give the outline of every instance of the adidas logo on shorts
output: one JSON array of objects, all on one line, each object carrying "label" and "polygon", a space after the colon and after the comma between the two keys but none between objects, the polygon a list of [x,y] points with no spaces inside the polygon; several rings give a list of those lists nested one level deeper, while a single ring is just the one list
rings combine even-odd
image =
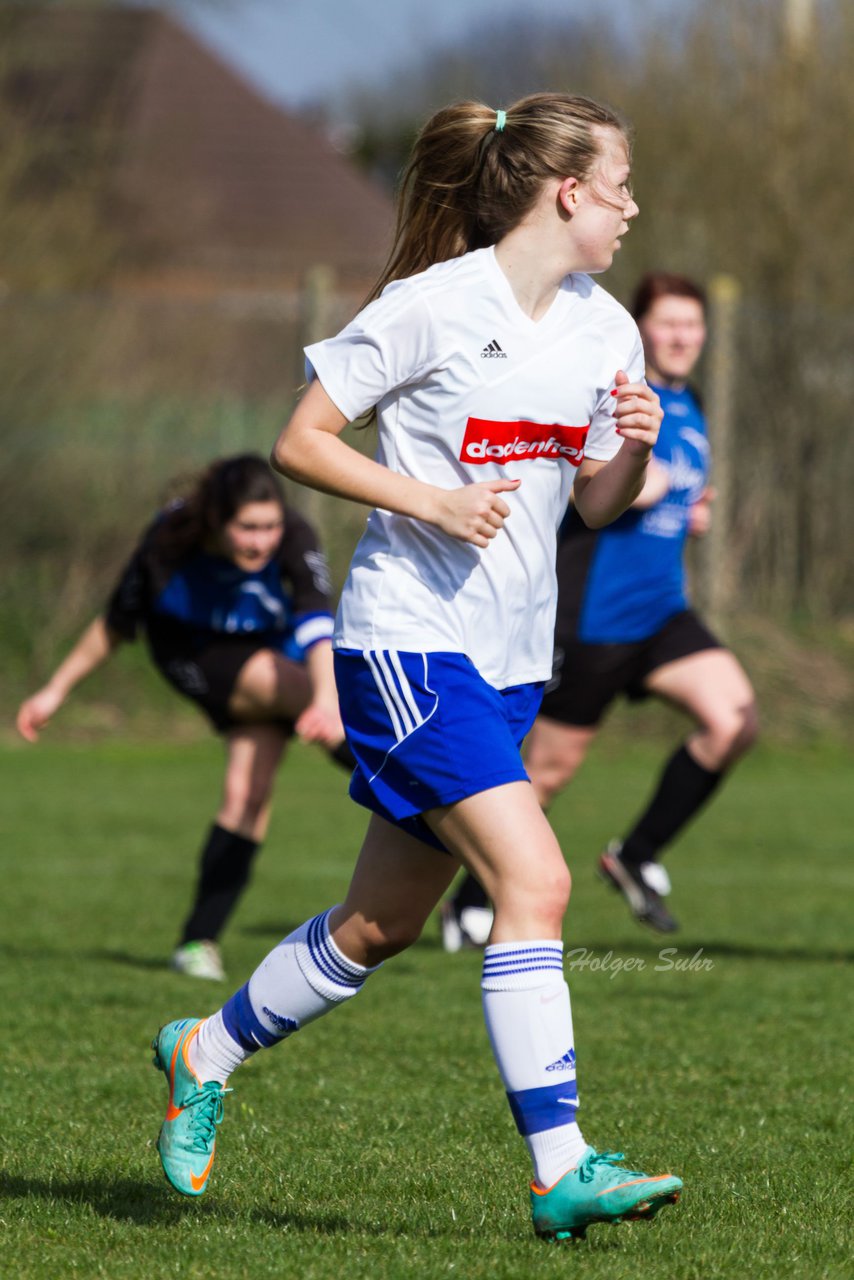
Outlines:
[{"label": "adidas logo on shorts", "polygon": [[507,358],[507,354],[502,349],[496,340],[493,340],[481,350],[481,358]]}]

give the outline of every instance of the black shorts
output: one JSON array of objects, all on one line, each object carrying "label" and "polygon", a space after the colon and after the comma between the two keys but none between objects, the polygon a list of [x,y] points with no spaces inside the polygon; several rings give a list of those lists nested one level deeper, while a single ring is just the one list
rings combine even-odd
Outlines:
[{"label": "black shorts", "polygon": [[[225,635],[199,650],[165,642],[161,638],[159,643],[151,648],[153,660],[159,671],[174,688],[203,711],[218,732],[226,732],[244,722],[234,717],[229,710],[229,703],[241,669],[253,654],[272,647],[263,637]],[[288,735],[293,731],[292,721],[276,721]]]},{"label": "black shorts", "polygon": [[556,634],[552,678],[546,685],[540,714],[565,724],[582,727],[596,727],[610,703],[621,694],[634,702],[650,695],[643,683],[649,674],[668,663],[702,651],[724,647],[693,611],[687,610],[674,616],[657,632],[643,641],[618,644],[590,644],[573,639],[566,641]]}]

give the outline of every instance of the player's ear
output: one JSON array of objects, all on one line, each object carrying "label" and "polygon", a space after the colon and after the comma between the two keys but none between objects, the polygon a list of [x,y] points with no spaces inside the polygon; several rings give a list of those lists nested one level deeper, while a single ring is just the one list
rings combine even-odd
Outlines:
[{"label": "player's ear", "polygon": [[579,181],[572,176],[562,181],[558,190],[558,203],[562,213],[572,216],[577,210],[578,203]]}]

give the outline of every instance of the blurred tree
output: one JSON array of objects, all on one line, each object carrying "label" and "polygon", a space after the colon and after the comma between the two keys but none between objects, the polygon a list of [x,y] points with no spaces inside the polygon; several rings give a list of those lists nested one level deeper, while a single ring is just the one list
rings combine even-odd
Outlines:
[{"label": "blurred tree", "polygon": [[[551,23],[525,16],[504,24],[494,19],[451,48],[428,51],[381,86],[355,92],[347,112],[350,150],[392,186],[420,122],[441,102],[473,96],[502,107],[527,92],[550,87],[589,94],[615,105],[636,126],[635,173],[641,215],[604,283],[623,299],[642,269],[664,267],[708,280],[724,271],[739,280],[743,302],[735,319],[734,454],[730,459],[732,521],[722,551],[735,567],[735,599],[755,607],[850,615],[854,598],[854,509],[847,496],[854,483],[854,434],[850,430],[852,314],[847,248],[849,239],[850,139],[854,130],[854,84],[847,61],[854,35],[854,7],[849,0],[673,0],[666,18],[618,29],[594,12]],[[64,455],[55,468],[54,501],[44,499],[45,457],[34,452],[34,429],[102,385],[154,390],[159,359],[186,360],[189,393],[195,405],[231,376],[229,358],[247,335],[172,308],[137,328],[138,317],[85,293],[107,281],[124,251],[122,211],[110,183],[130,72],[111,47],[80,63],[77,76],[52,77],[56,45],[35,38],[27,20],[50,4],[0,2],[0,280],[10,292],[0,309],[0,421],[33,474],[29,491],[12,465],[0,496],[7,545],[26,514],[46,505],[58,516],[68,505],[70,464]],[[294,365],[296,338],[277,321],[271,340],[285,349],[283,367]],[[107,413],[110,434],[129,421],[125,402]],[[170,421],[165,447],[177,448],[187,432]],[[105,445],[91,426],[97,456]],[[151,457],[164,458],[159,441]]]},{"label": "blurred tree", "polygon": [[118,86],[105,95],[102,86],[86,78],[85,67],[74,80],[53,74],[61,52],[32,18],[39,6],[6,5],[0,8],[0,278],[7,289],[87,288],[101,281],[110,272],[120,248],[119,236],[108,214],[111,195],[109,176],[116,138],[116,118],[121,92]]},{"label": "blurred tree", "polygon": [[[723,269],[759,286],[766,297],[844,302],[848,284],[837,257],[847,228],[845,159],[854,118],[854,89],[848,55],[854,35],[854,6],[843,0],[718,0],[713,4],[675,6],[665,27],[636,26],[630,34],[593,17],[549,21],[541,17],[492,22],[486,34],[480,25],[454,47],[433,49],[378,88],[354,90],[348,113],[357,124],[351,150],[366,166],[393,184],[405,161],[411,141],[424,117],[444,102],[470,97],[504,106],[523,93],[549,88],[589,94],[612,104],[631,121],[636,133],[635,170],[642,215],[631,234],[632,258],[667,258],[674,267],[701,272]],[[793,27],[786,19],[793,6],[802,19]],[[615,278],[619,289],[625,274],[617,262]]]},{"label": "blurred tree", "polygon": [[540,15],[493,21],[485,31],[481,25],[472,30],[470,37],[452,46],[427,52],[418,63],[403,68],[380,88],[356,89],[348,113],[356,123],[350,146],[358,161],[392,186],[405,163],[419,125],[428,114],[444,103],[467,98],[477,98],[500,105],[544,87],[572,87],[579,92],[591,92],[600,72],[611,58],[624,51],[619,34],[610,27],[600,27],[590,18],[547,20]]},{"label": "blurred tree", "polygon": [[608,276],[607,288],[624,298],[641,270],[663,266],[706,280],[725,272],[740,281],[742,295],[733,486],[728,553],[738,562],[743,591],[757,583],[765,604],[790,610],[852,610],[854,566],[839,550],[854,543],[854,514],[846,495],[854,481],[854,444],[847,419],[851,391],[852,295],[847,246],[850,242],[850,139],[854,133],[854,84],[849,63],[854,41],[854,7],[849,0],[715,0],[715,4],[673,4],[667,18],[621,31],[595,17],[550,22],[524,18],[475,30],[453,48],[429,51],[384,86],[354,94],[349,114],[359,125],[354,153],[388,182],[395,181],[419,123],[442,102],[471,97],[504,107],[522,93],[549,88],[585,93],[614,105],[635,127],[635,184],[641,214]]}]

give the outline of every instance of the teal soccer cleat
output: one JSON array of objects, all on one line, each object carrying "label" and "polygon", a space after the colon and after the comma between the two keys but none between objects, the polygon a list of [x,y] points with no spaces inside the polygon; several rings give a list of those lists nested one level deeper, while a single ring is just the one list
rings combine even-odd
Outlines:
[{"label": "teal soccer cleat", "polygon": [[618,1223],[627,1220],[652,1218],[663,1206],[677,1201],[683,1184],[677,1176],[667,1174],[653,1177],[616,1166],[623,1158],[622,1153],[607,1152],[600,1154],[589,1146],[581,1162],[547,1190],[531,1187],[533,1225],[537,1236],[552,1241],[583,1239],[588,1225],[595,1222]]},{"label": "teal soccer cleat", "polygon": [[157,1147],[166,1178],[177,1191],[187,1196],[199,1196],[204,1192],[214,1160],[217,1126],[222,1122],[224,1090],[218,1082],[203,1083],[193,1072],[187,1060],[187,1048],[204,1020],[191,1018],[172,1022],[162,1027],[152,1042],[154,1066],[163,1072],[169,1085],[169,1102],[157,1143]]}]

